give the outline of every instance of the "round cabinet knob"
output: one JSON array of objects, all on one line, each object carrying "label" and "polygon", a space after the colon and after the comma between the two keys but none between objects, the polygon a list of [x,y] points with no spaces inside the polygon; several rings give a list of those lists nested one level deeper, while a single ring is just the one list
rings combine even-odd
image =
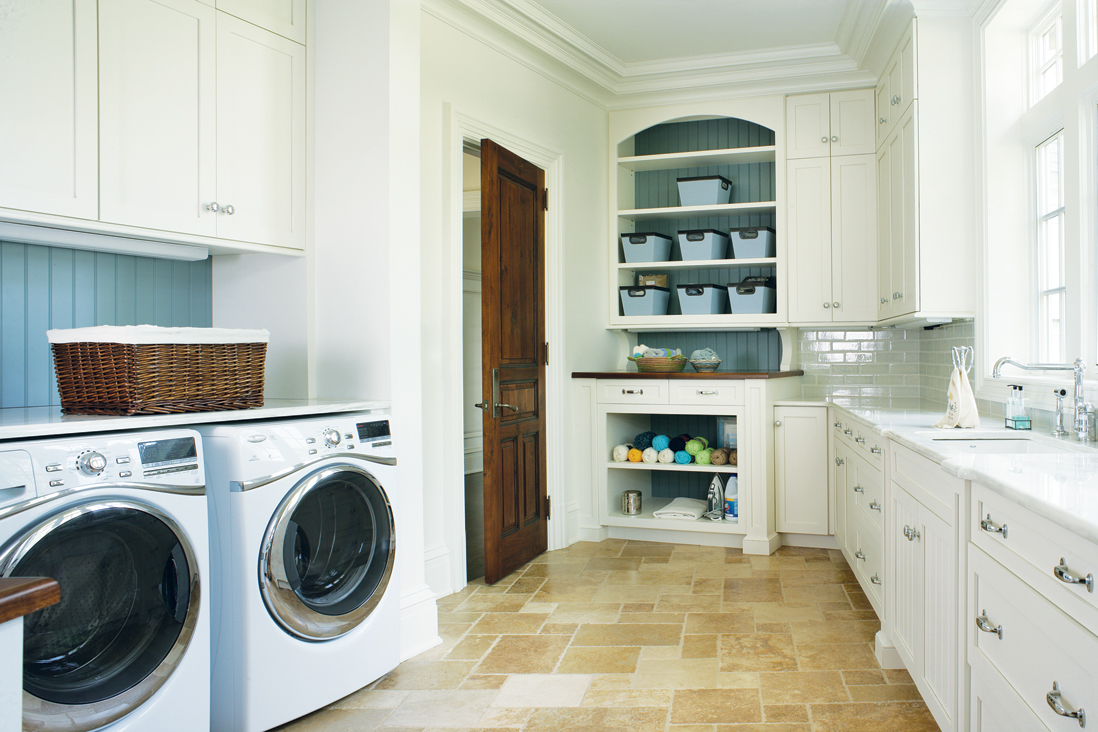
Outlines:
[{"label": "round cabinet knob", "polygon": [[887,298],[883,297],[880,300],[881,304],[886,304],[889,302]]},{"label": "round cabinet knob", "polygon": [[322,435],[327,446],[331,447],[339,444],[341,440],[341,436],[338,430],[332,428],[328,428],[323,431]]},{"label": "round cabinet knob", "polygon": [[775,425],[776,427],[780,427],[782,423],[781,422],[780,420],[775,420]]},{"label": "round cabinet knob", "polygon": [[827,136],[823,136],[821,139],[822,144],[823,143],[827,143],[828,142],[828,138]]},{"label": "round cabinet knob", "polygon": [[887,120],[885,118],[881,117],[880,119],[879,117],[879,124],[883,125],[884,124],[885,124]]},{"label": "round cabinet knob", "polygon": [[830,308],[830,303],[826,302],[824,304],[823,302],[823,307],[826,309]]},{"label": "round cabinet knob", "polygon": [[832,307],[836,309],[840,308],[840,302],[834,302],[833,304],[832,302]]},{"label": "round cabinet knob", "polygon": [[232,215],[236,212],[234,206],[230,205],[226,205],[223,209],[224,213],[228,215]]},{"label": "round cabinet knob", "polygon": [[99,452],[92,451],[81,455],[78,459],[77,465],[80,471],[89,475],[98,475],[107,467],[107,459]]},{"label": "round cabinet knob", "polygon": [[838,137],[836,136],[832,136],[831,138],[831,142],[836,143],[838,142]]},{"label": "round cabinet knob", "polygon": [[206,205],[207,210],[215,213],[219,211],[221,206],[216,202],[212,202]]}]

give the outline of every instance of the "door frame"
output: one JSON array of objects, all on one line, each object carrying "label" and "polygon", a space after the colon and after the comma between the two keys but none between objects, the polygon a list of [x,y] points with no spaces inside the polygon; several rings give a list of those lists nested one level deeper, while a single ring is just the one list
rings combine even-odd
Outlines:
[{"label": "door frame", "polygon": [[566,547],[566,516],[564,420],[568,379],[564,343],[563,153],[499,127],[445,104],[443,174],[447,182],[443,194],[443,275],[441,299],[444,304],[441,362],[443,366],[443,403],[441,407],[442,464],[438,474],[443,481],[444,546],[427,547],[428,577],[440,578],[442,567],[432,573],[430,564],[447,558],[450,592],[458,591],[467,585],[465,544],[463,383],[462,344],[463,247],[462,240],[463,187],[462,168],[464,145],[489,138],[545,170],[549,204],[545,219],[545,290],[546,338],[550,345],[546,379],[547,491],[554,509],[548,522],[548,550]]}]

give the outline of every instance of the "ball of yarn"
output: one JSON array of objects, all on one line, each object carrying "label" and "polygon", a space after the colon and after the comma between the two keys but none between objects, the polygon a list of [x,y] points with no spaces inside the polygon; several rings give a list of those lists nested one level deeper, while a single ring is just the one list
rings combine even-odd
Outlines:
[{"label": "ball of yarn", "polygon": [[694,457],[696,463],[702,465],[706,465],[710,464],[711,460],[711,455],[712,451],[708,449],[703,449],[697,453]]},{"label": "ball of yarn", "polygon": [[658,435],[653,438],[651,446],[659,452],[669,447],[670,439],[667,435]]},{"label": "ball of yarn", "polygon": [[642,451],[634,447],[628,451],[628,462],[642,462]]},{"label": "ball of yarn", "polygon": [[728,465],[738,465],[737,449],[733,448],[729,450]]},{"label": "ball of yarn", "polygon": [[654,432],[649,431],[637,435],[634,440],[634,447],[643,451],[645,449],[652,446],[652,439],[656,436]]},{"label": "ball of yarn", "polygon": [[728,452],[727,448],[719,448],[711,452],[710,459],[712,465],[726,465],[728,458]]},{"label": "ball of yarn", "polygon": [[679,464],[689,464],[692,460],[692,456],[685,451],[679,451],[675,453],[675,462]]},{"label": "ball of yarn", "polygon": [[674,452],[678,452],[684,450],[687,440],[680,436],[681,437],[676,437],[670,440],[668,447]]},{"label": "ball of yarn", "polygon": [[675,461],[675,452],[667,448],[665,448],[658,453],[658,461],[661,463],[670,463]]},{"label": "ball of yarn", "polygon": [[708,448],[709,446],[709,442],[707,438],[703,437],[695,437],[692,439],[699,441],[704,444],[703,445],[703,449]]},{"label": "ball of yarn", "polygon": [[684,449],[689,455],[694,456],[704,449],[705,445],[700,441],[696,439],[692,439],[686,443]]},{"label": "ball of yarn", "polygon": [[616,462],[626,462],[628,459],[628,454],[630,447],[629,445],[619,445],[613,448],[613,460]]},{"label": "ball of yarn", "polygon": [[642,455],[642,461],[645,463],[656,463],[658,458],[658,453],[653,447],[648,447],[643,450]]}]

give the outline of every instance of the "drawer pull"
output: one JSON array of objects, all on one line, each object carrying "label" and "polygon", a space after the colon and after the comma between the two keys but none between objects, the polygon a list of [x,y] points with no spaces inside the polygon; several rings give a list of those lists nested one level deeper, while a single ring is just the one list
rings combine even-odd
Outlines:
[{"label": "drawer pull", "polygon": [[1094,587],[1093,575],[1089,573],[1084,577],[1071,574],[1067,566],[1064,558],[1062,557],[1059,565],[1053,569],[1053,573],[1056,578],[1065,583],[1072,584],[1084,584],[1087,588],[1088,592],[1093,593]]},{"label": "drawer pull", "polygon": [[876,585],[880,585],[883,583],[882,582],[877,574],[875,574],[870,578],[870,582]]},{"label": "drawer pull", "polygon": [[1084,728],[1086,724],[1085,710],[1081,708],[1076,711],[1070,711],[1063,706],[1060,701],[1061,697],[1061,692],[1058,685],[1058,682],[1054,681],[1052,691],[1046,694],[1046,701],[1056,714],[1064,717],[1077,719],[1080,727]]},{"label": "drawer pull", "polygon": [[872,501],[869,505],[870,510],[882,511],[882,505],[875,501]]},{"label": "drawer pull", "polygon": [[855,557],[860,560],[865,561],[866,557],[866,555],[861,551],[859,550],[855,552]]},{"label": "drawer pull", "polygon": [[904,535],[909,541],[914,541],[920,538],[921,535],[919,531],[915,528],[905,525],[904,530]]},{"label": "drawer pull", "polygon": [[628,389],[622,388],[622,395],[643,395],[643,389]]},{"label": "drawer pull", "polygon": [[865,443],[865,438],[860,436],[854,439],[855,442],[864,445]]},{"label": "drawer pull", "polygon": [[991,520],[990,514],[987,514],[987,518],[980,521],[980,526],[985,532],[992,533],[1000,533],[1005,540],[1007,537],[1007,525],[1005,524],[1001,526],[996,526]]},{"label": "drawer pull", "polygon": [[853,434],[853,430],[851,429],[845,429],[847,430],[843,430],[844,434],[848,436],[852,435]]},{"label": "drawer pull", "polygon": [[719,395],[719,391],[715,390],[702,390],[698,389],[700,390],[696,390],[697,395],[704,396],[715,396]]},{"label": "drawer pull", "polygon": [[990,622],[986,614],[986,610],[982,610],[981,615],[976,618],[976,622],[978,629],[984,632],[996,634],[1001,641],[1003,634],[1003,629],[1001,625],[993,626]]},{"label": "drawer pull", "polygon": [[844,458],[839,457],[835,457],[835,462],[836,466],[842,466],[845,462]]},{"label": "drawer pull", "polygon": [[875,447],[870,448],[870,452],[874,454],[880,454],[882,453],[882,449],[878,446],[873,446]]},{"label": "drawer pull", "polygon": [[842,428],[842,423],[840,422],[835,422],[834,425],[835,428]]},{"label": "drawer pull", "polygon": [[863,486],[855,485],[852,490],[856,493],[864,494],[865,490]]}]

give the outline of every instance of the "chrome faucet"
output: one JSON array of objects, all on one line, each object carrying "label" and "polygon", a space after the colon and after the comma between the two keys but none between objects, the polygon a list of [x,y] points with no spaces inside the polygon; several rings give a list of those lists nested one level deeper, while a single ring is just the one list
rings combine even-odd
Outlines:
[{"label": "chrome faucet", "polygon": [[[1091,441],[1090,432],[1090,417],[1094,412],[1094,406],[1085,401],[1084,388],[1085,363],[1081,358],[1077,358],[1073,364],[1026,364],[1008,357],[1002,357],[994,364],[992,378],[1000,378],[1002,365],[1010,364],[1022,369],[1031,371],[1050,370],[1068,370],[1073,371],[1074,381],[1074,411],[1073,430],[1080,442]],[[1054,435],[1061,436],[1062,432],[1062,411],[1058,410],[1056,423],[1060,429],[1054,431]]]}]

